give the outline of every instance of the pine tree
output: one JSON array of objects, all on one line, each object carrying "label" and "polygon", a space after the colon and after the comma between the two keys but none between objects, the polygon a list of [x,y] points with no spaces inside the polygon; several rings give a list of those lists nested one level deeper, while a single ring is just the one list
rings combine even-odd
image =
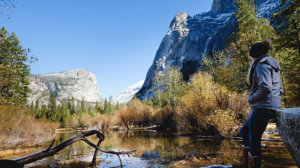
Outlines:
[{"label": "pine tree", "polygon": [[76,110],[75,101],[75,100],[73,96],[72,97],[71,99],[68,99],[68,109],[70,110],[70,114],[74,114],[76,112],[75,108]]},{"label": "pine tree", "polygon": [[37,98],[35,105],[35,113],[34,111],[35,116],[37,119],[41,117],[39,104],[39,100]]},{"label": "pine tree", "polygon": [[[268,20],[264,18],[257,18],[256,7],[253,0],[237,0],[236,3],[238,7],[237,11],[234,16],[235,16],[237,22],[237,26],[235,32],[234,30],[232,41],[225,49],[228,55],[230,55],[230,59],[232,63],[232,67],[226,70],[231,71],[232,79],[234,81],[228,81],[228,83],[235,83],[235,85],[229,87],[233,90],[241,92],[248,89],[244,83],[244,80],[246,77],[250,64],[251,64],[249,56],[249,50],[253,44],[261,41],[265,39],[269,39],[276,40],[277,38],[274,29],[270,24]],[[275,48],[270,53],[271,55],[275,55]],[[273,44],[273,49],[275,46]]]},{"label": "pine tree", "polygon": [[31,101],[30,108],[30,112],[33,113],[34,113],[34,105],[33,101]]},{"label": "pine tree", "polygon": [[69,122],[71,118],[70,111],[68,107],[68,103],[65,101],[63,101],[61,107],[61,112],[62,116],[61,120],[62,124],[62,128],[63,126],[64,128],[69,126]]},{"label": "pine tree", "polygon": [[41,110],[41,117],[40,118],[44,120],[48,119],[47,118],[46,116],[47,112],[47,106],[46,105],[42,105]]},{"label": "pine tree", "polygon": [[47,119],[49,119],[51,121],[56,121],[57,119],[57,108],[55,95],[52,93],[50,96],[50,100],[48,105],[47,116],[46,114]]},{"label": "pine tree", "polygon": [[98,101],[97,100],[95,107],[95,111],[98,113],[100,113],[100,109],[101,111],[100,106],[100,105]]},{"label": "pine tree", "polygon": [[26,76],[29,76],[30,70],[30,66],[26,63],[34,59],[29,59],[28,56],[30,53],[30,49],[25,49],[20,45],[20,41],[14,33],[9,34],[3,26],[0,30],[0,104],[5,105],[22,105],[26,104],[28,94],[30,91],[28,87],[29,83]]},{"label": "pine tree", "polygon": [[286,1],[282,1],[282,6],[286,6],[287,4],[287,7],[282,10],[274,15],[272,21],[274,24],[278,34],[281,38],[278,42],[280,43],[280,47],[291,48],[296,49],[299,55],[300,53],[300,5],[300,1],[298,0],[289,0],[291,1],[284,0]]},{"label": "pine tree", "polygon": [[275,14],[272,20],[275,26],[276,31],[279,35],[279,39],[277,40],[278,46],[278,50],[276,53],[276,58],[279,62],[281,66],[282,71],[282,80],[285,87],[285,93],[284,100],[286,107],[296,107],[300,106],[300,73],[300,32],[299,34],[300,26],[300,0],[292,0],[288,2],[286,1],[282,1],[282,5],[287,7],[280,12]]},{"label": "pine tree", "polygon": [[80,105],[81,109],[80,107],[81,114],[83,114],[87,113],[87,111],[84,98],[83,97],[80,104],[81,106]]},{"label": "pine tree", "polygon": [[111,110],[111,103],[106,99],[105,98],[104,105],[104,114],[110,114]]},{"label": "pine tree", "polygon": [[62,107],[60,104],[57,106],[56,115],[56,122],[62,122],[62,116],[63,118],[62,111]]}]

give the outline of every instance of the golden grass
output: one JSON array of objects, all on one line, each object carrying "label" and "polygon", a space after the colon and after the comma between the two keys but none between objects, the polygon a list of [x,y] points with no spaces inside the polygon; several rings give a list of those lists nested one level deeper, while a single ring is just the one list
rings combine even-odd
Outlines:
[{"label": "golden grass", "polygon": [[36,119],[30,115],[24,110],[19,107],[13,106],[2,106],[1,104],[0,109],[0,148],[6,148],[19,145],[26,146],[30,146],[34,144],[39,144],[43,142],[48,141],[55,135],[55,129],[59,127],[59,123],[52,123]]}]

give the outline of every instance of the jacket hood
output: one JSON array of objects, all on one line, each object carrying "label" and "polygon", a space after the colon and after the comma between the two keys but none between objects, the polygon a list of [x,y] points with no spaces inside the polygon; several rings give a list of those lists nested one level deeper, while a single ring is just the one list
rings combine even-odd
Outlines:
[{"label": "jacket hood", "polygon": [[273,57],[269,56],[267,57],[266,57],[260,60],[258,63],[268,64],[269,65],[276,71],[280,71],[280,66],[277,60],[276,61]]}]

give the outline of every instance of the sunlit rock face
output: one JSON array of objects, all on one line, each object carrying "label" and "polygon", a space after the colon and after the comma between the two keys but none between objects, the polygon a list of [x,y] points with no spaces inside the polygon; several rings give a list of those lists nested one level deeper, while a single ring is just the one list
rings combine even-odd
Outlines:
[{"label": "sunlit rock face", "polygon": [[280,135],[282,138],[288,150],[293,157],[296,162],[297,166],[299,166],[300,168],[300,108],[292,108],[288,109],[285,109],[278,112],[277,113],[277,125]]},{"label": "sunlit rock face", "polygon": [[[183,12],[177,14],[171,22],[167,33],[161,43],[154,59],[153,63],[147,73],[144,84],[137,95],[143,101],[146,97],[152,98],[154,95],[154,87],[153,78],[156,71],[160,71],[163,75],[170,66],[176,66],[183,74],[184,80],[188,80],[191,75],[201,68],[201,64],[202,58],[206,55],[212,55],[212,52],[220,50],[224,48],[233,30],[233,28],[236,23],[233,15],[237,8],[234,2],[236,0],[214,0],[211,10],[208,12],[191,16]],[[259,17],[270,17],[273,12],[278,9],[281,0],[256,0],[255,2],[258,7],[260,12]]]},{"label": "sunlit rock face", "polygon": [[29,87],[32,91],[29,96],[28,101],[29,103],[34,102],[38,99],[41,104],[46,104],[49,102],[49,98],[51,93],[55,94],[58,103],[65,99],[73,97],[77,100],[83,99],[88,102],[94,102],[101,101],[100,93],[98,88],[96,76],[92,73],[86,70],[82,69],[75,70],[63,72],[37,75],[31,75],[29,78],[30,83]]},{"label": "sunlit rock face", "polygon": [[122,104],[126,104],[131,101],[135,94],[139,91],[142,86],[144,82],[144,80],[141,81],[135,84],[130,86],[126,89],[118,94],[113,100],[114,105],[115,104],[119,103]]}]

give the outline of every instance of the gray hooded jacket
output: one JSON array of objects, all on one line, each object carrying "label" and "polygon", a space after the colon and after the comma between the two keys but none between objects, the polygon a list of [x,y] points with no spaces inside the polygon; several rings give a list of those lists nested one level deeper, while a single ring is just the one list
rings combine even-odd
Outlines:
[{"label": "gray hooded jacket", "polygon": [[258,61],[254,68],[254,71],[253,76],[251,80],[251,91],[249,96],[248,101],[251,107],[256,108],[261,108],[275,110],[279,109],[281,106],[281,99],[280,95],[284,94],[283,93],[283,89],[281,80],[280,75],[280,67],[278,62],[273,58],[269,56],[267,56]]}]

